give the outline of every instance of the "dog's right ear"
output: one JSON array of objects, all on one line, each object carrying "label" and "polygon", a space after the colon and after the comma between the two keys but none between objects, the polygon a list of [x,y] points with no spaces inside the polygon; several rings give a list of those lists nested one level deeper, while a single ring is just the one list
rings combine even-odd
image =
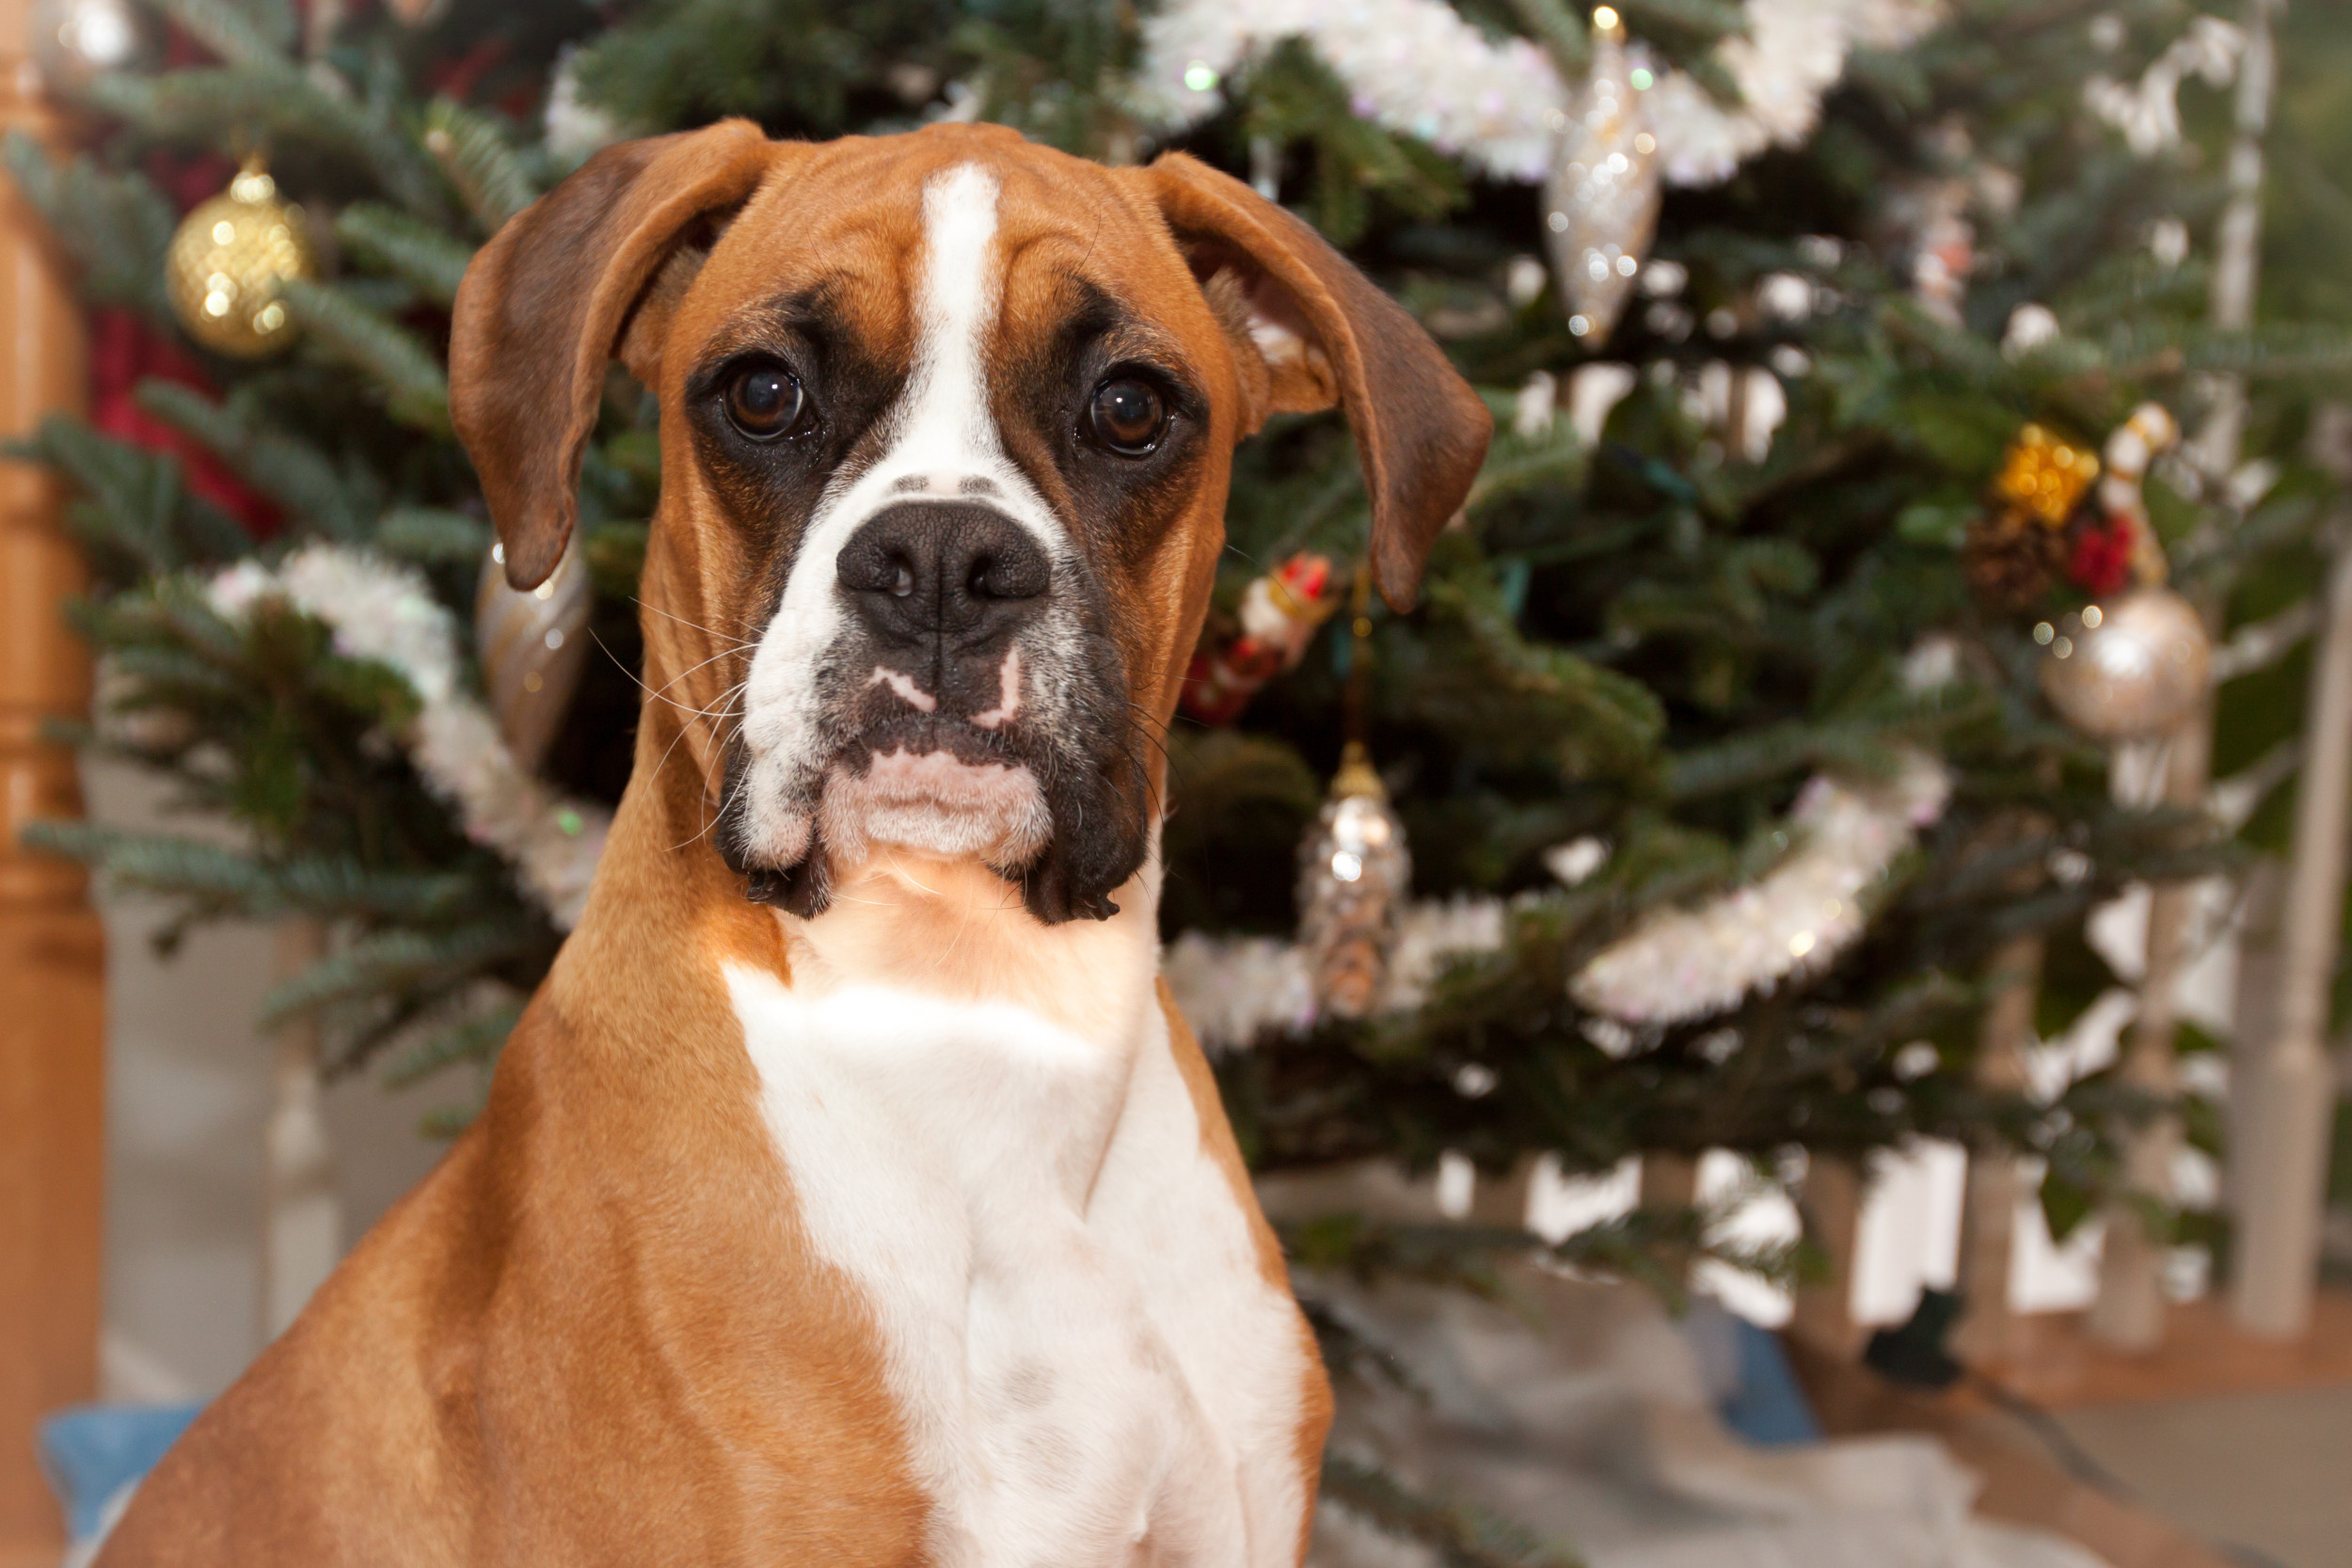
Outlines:
[{"label": "dog's right ear", "polygon": [[578,483],[585,445],[594,433],[608,363],[618,352],[642,377],[655,372],[663,325],[704,253],[688,243],[703,221],[749,198],[781,150],[749,120],[732,119],[697,131],[631,141],[605,149],[532,206],[505,224],[471,261],[455,298],[450,358],[450,400],[454,427],[474,463],[503,546],[506,577],[516,589],[534,588],[555,568],[576,522]]}]

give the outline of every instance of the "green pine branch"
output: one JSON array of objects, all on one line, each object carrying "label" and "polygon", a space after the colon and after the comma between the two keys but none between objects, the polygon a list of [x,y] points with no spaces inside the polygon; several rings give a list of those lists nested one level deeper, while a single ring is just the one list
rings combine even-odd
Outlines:
[{"label": "green pine branch", "polygon": [[86,302],[131,309],[160,324],[171,321],[163,261],[177,221],[168,201],[136,171],[110,171],[85,154],[55,163],[40,144],[24,132],[9,132],[0,146],[0,156],[17,185],[73,260],[76,286]]},{"label": "green pine branch", "polygon": [[294,36],[294,20],[290,7],[259,8],[228,0],[153,0],[160,10],[224,63],[233,66],[264,67],[287,65]]},{"label": "green pine branch", "polygon": [[397,421],[432,436],[446,436],[450,431],[447,375],[437,356],[415,333],[355,301],[347,293],[326,284],[292,279],[283,286],[283,296],[290,314],[324,354],[369,372],[384,393],[387,410]]},{"label": "green pine branch", "polygon": [[487,555],[494,540],[489,527],[464,515],[440,508],[399,507],[387,512],[377,524],[373,542],[384,551],[427,564],[475,564]]},{"label": "green pine branch", "polygon": [[426,109],[424,143],[485,234],[494,232],[538,198],[539,190],[495,119],[444,99],[436,99]]},{"label": "green pine branch", "polygon": [[442,1030],[408,1050],[384,1070],[383,1081],[388,1088],[407,1088],[462,1062],[483,1067],[491,1066],[523,1013],[521,1003],[505,1003],[453,1027]]},{"label": "green pine branch", "polygon": [[544,942],[541,932],[533,926],[504,920],[462,926],[446,931],[397,928],[363,935],[271,989],[259,1008],[258,1021],[264,1029],[332,1006],[422,989],[443,990],[491,964],[528,954]]},{"label": "green pine branch", "polygon": [[174,835],[126,832],[83,821],[47,821],[27,826],[23,838],[27,845],[86,863],[119,887],[186,899],[245,918],[268,919],[291,914],[424,921],[443,919],[460,909],[478,885],[469,876],[453,872],[395,872],[366,867],[353,861],[320,857],[272,858],[241,851],[217,843]]},{"label": "green pine branch", "polygon": [[253,400],[240,397],[224,405],[183,385],[150,379],[139,384],[135,393],[141,406],[203,443],[249,483],[286,508],[297,528],[347,543],[364,537],[366,516],[373,510],[371,481],[355,471],[342,470],[323,451],[293,434]]},{"label": "green pine branch", "polygon": [[389,273],[413,286],[423,297],[444,307],[451,305],[474,250],[439,228],[399,209],[373,202],[355,202],[336,214],[334,233],[355,259]]},{"label": "green pine branch", "polygon": [[344,93],[326,91],[310,73],[290,63],[252,63],[216,68],[183,69],[151,76],[110,72],[94,79],[82,93],[91,107],[132,124],[154,138],[210,146],[243,154],[258,140],[272,147],[307,143],[339,154],[368,170],[385,194],[426,221],[446,221],[452,214],[440,173],[410,134],[389,116],[384,105],[362,104]]},{"label": "green pine branch", "polygon": [[185,489],[178,458],[102,436],[81,420],[52,415],[15,451],[53,466],[75,484],[82,496],[68,509],[68,525],[91,553],[104,581],[122,586],[141,575],[169,574],[188,566],[232,559],[250,550],[251,542],[233,519]]}]

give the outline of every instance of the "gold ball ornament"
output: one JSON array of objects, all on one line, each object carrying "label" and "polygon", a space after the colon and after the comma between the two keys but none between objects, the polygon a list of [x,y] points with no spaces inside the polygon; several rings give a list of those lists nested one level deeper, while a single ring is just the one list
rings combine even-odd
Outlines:
[{"label": "gold ball ornament", "polygon": [[2043,622],[2035,634],[2046,645],[2041,673],[2044,693],[2067,722],[2098,740],[2115,742],[2153,738],[2169,732],[2195,708],[2210,679],[2212,646],[2201,617],[2185,597],[2166,587],[2141,586],[2104,604],[2089,606],[2057,625]]},{"label": "gold ball ornament", "polygon": [[300,209],[279,198],[273,180],[258,160],[248,161],[226,192],[197,206],[176,230],[167,254],[167,283],[174,313],[189,335],[209,349],[236,357],[260,358],[281,351],[296,338],[296,328],[280,296],[286,280],[315,277],[318,267]]}]

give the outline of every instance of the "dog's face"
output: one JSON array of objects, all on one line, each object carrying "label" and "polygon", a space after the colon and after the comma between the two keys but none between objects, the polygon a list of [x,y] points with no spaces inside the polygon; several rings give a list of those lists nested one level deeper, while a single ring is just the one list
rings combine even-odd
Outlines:
[{"label": "dog's face", "polygon": [[517,586],[542,579],[562,550],[607,360],[615,353],[660,397],[664,485],[644,576],[649,698],[694,715],[682,735],[717,817],[711,838],[755,896],[812,918],[825,908],[834,875],[882,846],[985,863],[1013,884],[1041,921],[1104,914],[1148,853],[1160,777],[1154,761],[1214,576],[1232,446],[1273,412],[1346,404],[1368,471],[1378,575],[1392,600],[1407,598],[1429,541],[1466,492],[1486,443],[1486,413],[1410,319],[1287,214],[1185,158],[1113,171],[977,126],[813,146],[771,143],[736,122],[611,150],[499,234],[467,276],[453,341],[452,408],[480,470]]}]

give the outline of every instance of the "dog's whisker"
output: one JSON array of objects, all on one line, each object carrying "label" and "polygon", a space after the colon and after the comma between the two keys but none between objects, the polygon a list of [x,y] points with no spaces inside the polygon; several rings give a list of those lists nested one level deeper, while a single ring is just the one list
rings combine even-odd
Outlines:
[{"label": "dog's whisker", "polygon": [[631,601],[640,607],[664,618],[709,636],[732,642],[736,651],[757,646],[757,639],[745,637],[715,628],[676,613],[638,596]]}]

